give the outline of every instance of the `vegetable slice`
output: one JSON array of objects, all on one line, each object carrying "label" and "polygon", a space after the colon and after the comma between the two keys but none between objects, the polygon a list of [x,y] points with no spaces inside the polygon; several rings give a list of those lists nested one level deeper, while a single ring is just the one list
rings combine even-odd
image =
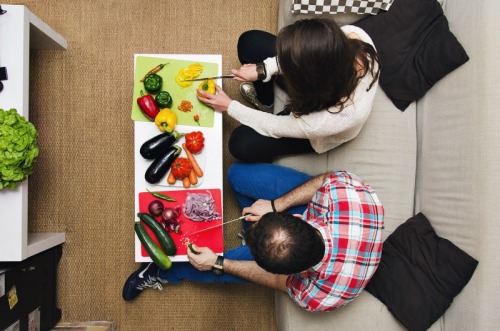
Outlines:
[{"label": "vegetable slice", "polygon": [[193,79],[199,76],[202,71],[203,71],[203,67],[202,65],[198,63],[194,63],[185,68],[180,69],[178,73],[175,77],[175,79],[176,83],[182,87],[187,87],[192,85],[192,81],[187,81],[185,80]]},{"label": "vegetable slice", "polygon": [[198,255],[201,253],[199,252],[195,251],[193,247],[193,243],[189,243],[188,246],[189,249],[193,254]]}]

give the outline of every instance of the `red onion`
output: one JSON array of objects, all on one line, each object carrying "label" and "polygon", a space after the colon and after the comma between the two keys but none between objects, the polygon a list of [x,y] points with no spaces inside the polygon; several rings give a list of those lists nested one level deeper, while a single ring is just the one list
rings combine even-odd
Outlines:
[{"label": "red onion", "polygon": [[180,220],[179,222],[178,218],[180,214],[179,208],[165,208],[162,213],[161,215],[162,219],[162,223],[166,230],[170,231],[179,232],[180,224]]},{"label": "red onion", "polygon": [[164,210],[164,208],[163,203],[159,200],[154,200],[149,204],[148,208],[149,214],[153,216],[157,216],[161,215]]}]

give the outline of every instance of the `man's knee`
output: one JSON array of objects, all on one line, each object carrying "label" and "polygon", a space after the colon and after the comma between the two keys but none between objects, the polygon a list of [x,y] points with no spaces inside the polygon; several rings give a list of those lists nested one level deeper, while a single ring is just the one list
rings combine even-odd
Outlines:
[{"label": "man's knee", "polygon": [[231,164],[227,172],[227,179],[230,186],[230,187],[234,188],[236,182],[240,177],[241,179],[241,172],[240,168],[241,168],[240,164],[237,162]]}]

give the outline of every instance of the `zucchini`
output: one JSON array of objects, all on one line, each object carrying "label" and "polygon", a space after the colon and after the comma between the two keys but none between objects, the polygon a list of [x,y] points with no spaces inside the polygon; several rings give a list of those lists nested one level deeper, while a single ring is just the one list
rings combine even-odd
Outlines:
[{"label": "zucchini", "polygon": [[189,243],[188,246],[189,249],[193,254],[198,255],[201,253],[199,252],[195,251],[193,247],[193,243]]},{"label": "zucchini", "polygon": [[158,183],[167,173],[175,159],[180,154],[182,149],[179,146],[176,145],[169,147],[165,153],[154,160],[151,164],[146,171],[145,175],[145,179],[148,183],[153,184]]},{"label": "zucchini", "polygon": [[165,230],[163,226],[159,223],[150,215],[146,213],[138,213],[137,215],[154,233],[164,251],[167,255],[174,256],[176,253],[176,246],[174,242],[169,233]]},{"label": "zucchini", "polygon": [[154,263],[161,269],[166,270],[170,268],[172,264],[170,259],[151,238],[144,227],[138,220],[134,225],[134,229],[140,241],[143,245]]},{"label": "zucchini", "polygon": [[140,151],[141,156],[146,159],[154,159],[158,157],[182,137],[186,134],[176,132],[178,131],[174,131],[171,133],[165,132],[153,137],[142,144]]}]

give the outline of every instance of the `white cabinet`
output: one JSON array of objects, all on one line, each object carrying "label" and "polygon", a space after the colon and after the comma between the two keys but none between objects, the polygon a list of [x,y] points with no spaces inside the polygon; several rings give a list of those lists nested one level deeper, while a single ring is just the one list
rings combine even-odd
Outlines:
[{"label": "white cabinet", "polygon": [[[27,119],[29,119],[29,55],[30,49],[59,49],[63,50],[67,48],[67,41],[61,36],[24,6],[18,5],[2,5],[2,9],[6,10],[6,14],[0,15],[0,67],[7,67],[8,80],[3,81],[4,88],[0,95],[0,108],[7,110],[14,108]],[[28,179],[15,190],[4,189],[0,191],[0,261],[21,261],[31,256],[64,242],[66,233],[28,233]]]}]

